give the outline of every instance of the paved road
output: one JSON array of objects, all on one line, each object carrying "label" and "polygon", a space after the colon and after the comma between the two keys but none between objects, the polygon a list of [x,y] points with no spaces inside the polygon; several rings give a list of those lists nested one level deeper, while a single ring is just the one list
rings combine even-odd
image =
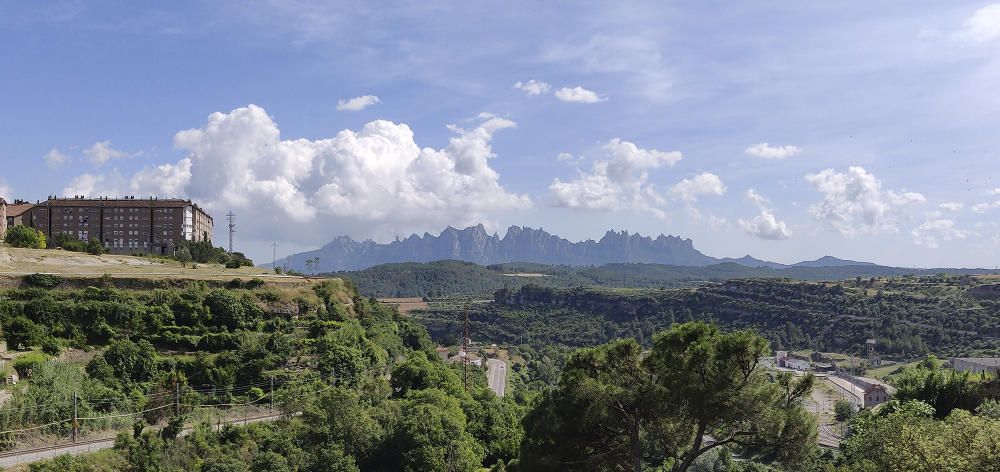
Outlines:
[{"label": "paved road", "polygon": [[506,362],[498,359],[487,359],[487,375],[490,388],[500,397],[504,397],[506,388],[507,366]]},{"label": "paved road", "polygon": [[[5,468],[27,463],[54,458],[65,454],[76,455],[112,448],[117,438],[111,437],[82,440],[75,444],[66,444],[57,446],[36,448],[36,449],[8,452],[0,454],[0,468]],[[283,416],[279,414],[275,414],[248,418],[245,420],[241,418],[228,421],[225,424],[242,424],[277,420]],[[192,428],[186,428],[180,435],[185,435],[192,431]],[[219,429],[219,425],[213,425],[212,429]]]}]

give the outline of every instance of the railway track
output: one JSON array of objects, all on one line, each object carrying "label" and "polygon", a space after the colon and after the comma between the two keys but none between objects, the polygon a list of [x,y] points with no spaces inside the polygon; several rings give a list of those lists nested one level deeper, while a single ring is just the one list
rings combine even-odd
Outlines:
[{"label": "railway track", "polygon": [[[4,452],[0,453],[0,468],[29,463],[41,460],[49,459],[66,454],[81,454],[106,449],[113,447],[117,435],[75,441],[75,442]],[[224,421],[224,423],[213,425],[213,429],[219,429],[222,425],[245,424],[266,421],[274,421],[287,415],[280,414],[269,414]],[[189,433],[195,428],[189,427],[181,431],[182,436]]]}]

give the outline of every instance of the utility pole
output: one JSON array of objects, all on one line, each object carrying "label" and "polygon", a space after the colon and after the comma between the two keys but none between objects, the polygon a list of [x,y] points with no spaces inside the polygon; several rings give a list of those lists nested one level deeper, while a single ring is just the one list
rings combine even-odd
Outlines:
[{"label": "utility pole", "polygon": [[463,346],[462,350],[463,370],[463,383],[465,391],[468,392],[468,369],[469,359],[468,355],[469,339],[469,331],[468,308],[467,304],[464,311],[463,330]]},{"label": "utility pole", "polygon": [[269,382],[270,380],[269,407],[269,412],[273,414],[274,398],[274,377],[270,375]]},{"label": "utility pole", "polygon": [[72,441],[74,444],[77,440],[78,431],[79,427],[78,420],[78,396],[75,391],[73,394],[73,413],[72,436]]},{"label": "utility pole", "polygon": [[272,269],[276,269],[278,267],[276,264],[276,250],[278,246],[278,242],[273,242],[272,245],[273,250],[272,261]]},{"label": "utility pole", "polygon": [[229,246],[228,248],[230,255],[233,251],[233,236],[235,232],[235,224],[234,219],[236,215],[229,211],[226,215],[228,221],[229,241]]}]

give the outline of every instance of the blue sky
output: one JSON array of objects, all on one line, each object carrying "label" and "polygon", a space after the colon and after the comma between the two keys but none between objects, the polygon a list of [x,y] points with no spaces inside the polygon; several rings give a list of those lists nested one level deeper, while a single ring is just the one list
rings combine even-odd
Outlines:
[{"label": "blue sky", "polygon": [[836,7],[826,2],[689,2],[672,6],[661,2],[174,2],[151,10],[122,2],[0,2],[0,196],[39,199],[52,194],[153,194],[194,198],[220,218],[229,209],[238,214],[238,244],[257,259],[268,260],[275,239],[282,253],[314,248],[340,234],[379,240],[481,222],[502,234],[509,224],[540,227],[573,240],[599,238],[608,228],[691,237],[700,250],[714,256],[753,256],[785,262],[831,255],[903,266],[998,266],[1000,257],[1000,5],[983,2],[885,2]]}]

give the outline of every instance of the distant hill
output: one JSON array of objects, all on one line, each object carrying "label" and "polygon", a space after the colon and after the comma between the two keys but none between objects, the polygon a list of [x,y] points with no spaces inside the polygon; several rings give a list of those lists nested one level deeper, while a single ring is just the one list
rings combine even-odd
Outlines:
[{"label": "distant hill", "polygon": [[362,295],[382,297],[436,297],[463,294],[488,295],[497,289],[522,287],[529,284],[555,288],[588,287],[629,288],[676,288],[702,285],[707,282],[721,282],[737,279],[763,278],[811,281],[837,281],[863,277],[862,285],[871,278],[910,275],[926,276],[941,273],[960,275],[991,273],[996,271],[957,269],[929,269],[919,270],[871,265],[848,265],[828,267],[789,266],[784,268],[748,267],[732,262],[700,267],[676,266],[657,264],[628,264],[618,263],[599,266],[580,267],[531,263],[508,263],[483,266],[466,262],[449,260],[426,263],[402,263],[386,264],[362,270],[338,272],[332,275],[353,280]]},{"label": "distant hill", "polygon": [[876,266],[876,264],[865,262],[861,262],[849,260],[845,260],[830,256],[825,256],[813,261],[805,261],[794,264],[791,266],[798,267],[832,267],[855,266]]},{"label": "distant hill", "polygon": [[[511,225],[503,237],[487,233],[482,224],[462,229],[448,227],[437,236],[426,233],[422,236],[414,235],[386,244],[377,243],[371,240],[357,241],[341,235],[319,249],[289,256],[286,261],[291,268],[299,272],[323,273],[364,269],[386,263],[429,262],[444,260],[456,260],[488,265],[516,262],[529,262],[549,265],[586,266],[599,266],[618,263],[638,263],[693,267],[703,267],[723,263],[730,263],[753,268],[784,269],[787,265],[757,259],[750,256],[720,259],[706,255],[695,248],[692,240],[661,234],[655,238],[625,231],[609,231],[598,241],[591,240],[573,242],[539,229]],[[868,263],[842,260],[828,256],[814,261],[802,262],[793,266],[812,267],[875,265]],[[314,261],[318,258],[318,266],[307,265],[307,261]]]}]

